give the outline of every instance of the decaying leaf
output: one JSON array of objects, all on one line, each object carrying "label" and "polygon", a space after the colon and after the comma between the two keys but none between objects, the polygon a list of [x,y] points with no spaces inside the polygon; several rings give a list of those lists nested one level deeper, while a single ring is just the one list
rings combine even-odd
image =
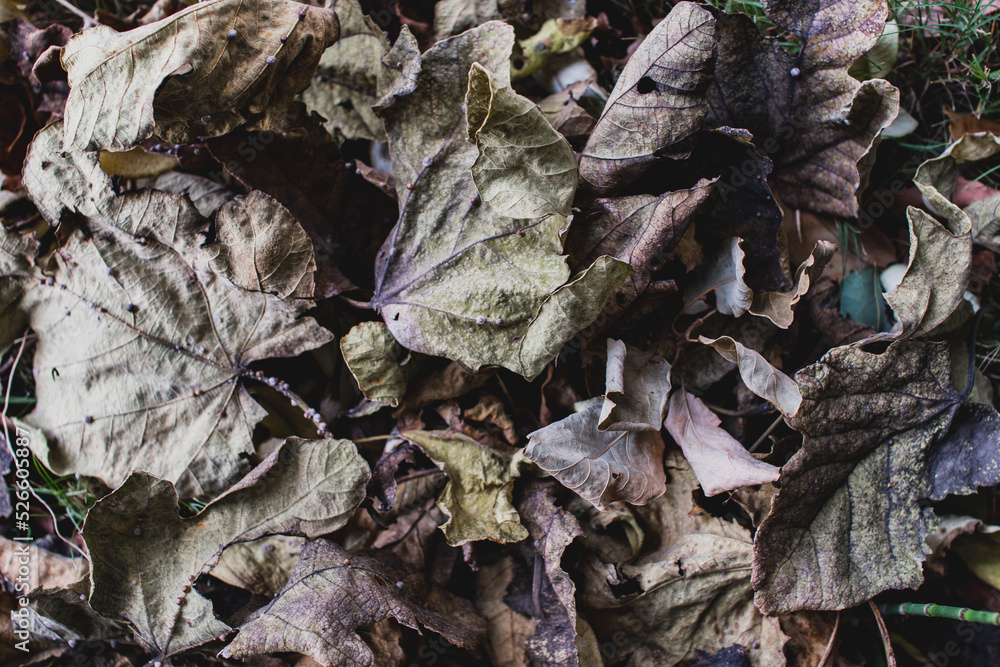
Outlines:
[{"label": "decaying leaf", "polygon": [[299,223],[281,204],[260,191],[253,191],[245,197],[238,197],[222,206],[216,218],[216,226],[219,243],[213,245],[216,254],[211,259],[213,270],[245,290],[269,293],[282,297],[312,298],[314,294],[314,273],[316,269],[312,243]]},{"label": "decaying leaf", "polygon": [[373,401],[382,401],[393,407],[398,407],[400,401],[406,392],[407,378],[400,364],[401,347],[382,322],[364,322],[351,329],[339,342],[344,359],[365,397]]},{"label": "decaying leaf", "polygon": [[478,63],[473,63],[468,75],[469,83],[466,98],[469,139],[477,144],[479,155],[472,167],[472,175],[483,202],[501,216],[520,219],[531,219],[553,214],[569,215],[577,183],[576,158],[566,139],[552,128],[542,113],[532,101],[516,93],[508,86],[501,87],[490,72]]},{"label": "decaying leaf", "polygon": [[482,622],[467,601],[435,588],[420,573],[411,573],[385,554],[349,553],[329,540],[312,540],[304,545],[300,559],[287,584],[274,600],[240,628],[239,634],[221,653],[226,658],[244,658],[263,653],[292,652],[309,655],[326,667],[370,666],[376,664],[376,656],[357,632],[371,629],[379,621],[390,618],[412,629],[428,628],[461,647],[474,648],[483,632]]},{"label": "decaying leaf", "polygon": [[913,181],[932,206],[944,219],[943,224],[922,210],[912,207],[907,208],[910,241],[909,258],[906,272],[898,286],[885,296],[902,326],[901,337],[911,337],[925,335],[947,319],[961,302],[968,283],[972,261],[972,223],[968,216],[949,200],[954,193],[957,171],[953,157],[947,156],[927,161],[920,166]]},{"label": "decaying leaf", "polygon": [[753,393],[775,405],[786,417],[792,417],[798,410],[802,399],[798,386],[793,380],[770,364],[762,355],[728,336],[711,339],[701,336],[699,341],[716,349],[725,359],[738,365],[740,374],[745,384]]},{"label": "decaying leaf", "polygon": [[793,290],[789,292],[761,292],[754,295],[750,310],[752,314],[766,317],[782,328],[788,328],[793,321],[795,304],[807,293],[812,283],[816,281],[836,250],[836,245],[825,241],[818,241],[809,257],[800,265],[796,273]]},{"label": "decaying leaf", "polygon": [[493,73],[497,88],[509,86],[508,64],[514,33],[508,25],[491,22],[437,44],[422,55],[406,29],[384,61],[380,85],[380,115],[387,129],[391,154],[407,158],[392,161],[402,213],[376,261],[376,292],[371,304],[378,309],[396,340],[412,350],[449,357],[476,369],[489,364],[502,365],[531,379],[538,375],[569,338],[596,318],[607,298],[631,270],[627,264],[608,257],[599,258],[573,280],[562,252],[561,232],[569,223],[559,215],[532,221],[502,218],[480,203],[470,169],[479,151],[466,141],[469,129],[460,102],[468,87],[468,71],[475,61]]},{"label": "decaying leaf", "polygon": [[527,530],[521,525],[519,516],[511,501],[513,485],[510,469],[510,457],[482,445],[470,437],[457,433],[418,431],[406,431],[402,435],[421,447],[425,452],[451,479],[437,501],[450,518],[442,527],[449,544],[457,546],[473,541],[486,539],[498,542],[517,542],[527,537]]},{"label": "decaying leaf", "polygon": [[691,2],[679,2],[650,33],[628,61],[582,154],[580,165],[580,176],[600,191],[617,188],[635,178],[661,154],[699,130],[708,108],[705,95],[711,78],[716,53],[715,20],[707,10]]},{"label": "decaying leaf", "polygon": [[721,421],[700,399],[681,389],[673,393],[664,425],[681,449],[698,479],[706,496],[711,496],[745,486],[776,481],[780,472],[777,467],[754,458],[740,442],[736,440],[720,426]]},{"label": "decaying leaf", "polygon": [[615,291],[602,312],[602,319],[609,325],[613,324],[638,300],[649,292],[654,292],[656,283],[651,277],[666,261],[688,228],[695,213],[712,191],[712,181],[702,179],[691,189],[684,189],[658,196],[639,195],[610,199],[598,199],[590,211],[572,223],[566,245],[574,266],[583,267],[589,265],[604,254],[629,262],[634,271]]},{"label": "decaying leaf", "polygon": [[247,122],[253,127],[266,128],[280,125],[294,96],[308,86],[312,71],[324,50],[338,39],[339,25],[334,11],[285,0],[206,0],[161,20],[120,34],[103,24],[75,35],[64,47],[61,58],[72,89],[67,100],[64,131],[64,149],[125,151],[154,133],[165,140],[190,142],[196,137],[219,136]]},{"label": "decaying leaf", "polygon": [[197,575],[212,568],[225,546],[238,542],[249,542],[271,534],[291,534],[312,537],[333,531],[346,523],[362,499],[370,469],[349,440],[307,441],[292,437],[241,481],[189,520],[178,516],[178,496],[171,483],[136,471],[125,483],[90,509],[83,533],[92,561],[90,605],[105,617],[129,622],[141,646],[158,656],[171,655],[228,632],[229,627],[215,618],[211,602],[189,586]]},{"label": "decaying leaf", "polygon": [[[25,593],[39,588],[52,589],[68,587],[87,576],[89,569],[89,563],[83,556],[69,557],[60,555],[34,545],[16,541],[0,536],[0,574],[10,582],[15,583],[24,582],[27,586],[21,593]],[[27,577],[19,576],[19,568],[23,565],[28,565]]]},{"label": "decaying leaf", "polygon": [[[33,442],[36,454],[53,471],[100,477],[111,487],[120,484],[137,468],[175,483],[183,496],[214,497],[248,469],[244,456],[253,451],[253,428],[266,414],[243,386],[249,378],[265,379],[249,369],[251,362],[271,357],[291,357],[330,341],[333,335],[308,318],[298,319],[309,303],[244,290],[213,271],[209,262],[216,252],[201,248],[204,221],[187,198],[152,190],[130,191],[118,197],[97,165],[97,152],[60,157],[44,149],[58,140],[58,123],[40,134],[30,152],[24,181],[41,209],[56,220],[67,201],[88,218],[47,261],[46,279],[34,285],[21,304],[39,338],[34,360],[37,406],[25,420],[44,431],[46,441]],[[240,260],[239,265],[268,264],[274,288],[286,292],[307,281],[308,264],[280,251],[277,257]],[[226,251],[232,259],[252,249],[236,244]],[[296,268],[285,271],[283,264],[291,259]]]},{"label": "decaying leaf", "polygon": [[733,237],[728,239],[719,247],[714,256],[705,261],[692,277],[688,284],[685,294],[685,304],[691,304],[714,291],[716,306],[720,313],[738,318],[748,311],[753,299],[753,293],[744,280],[746,269],[744,265],[745,254],[742,248],[743,239]]},{"label": "decaying leaf", "polygon": [[889,11],[885,0],[868,0],[848,5],[834,0],[798,3],[770,0],[763,7],[777,28],[789,32],[800,40],[801,47],[795,56],[784,49],[777,38],[764,37],[748,15],[715,12],[717,52],[715,73],[707,92],[709,110],[706,125],[749,129],[755,145],[775,163],[769,182],[788,207],[854,218],[858,213],[857,190],[861,182],[857,163],[870,149],[880,130],[891,122],[898,110],[899,91],[880,79],[860,83],[848,75],[847,68],[880,38]]},{"label": "decaying leaf", "polygon": [[735,644],[746,648],[754,666],[785,667],[782,646],[786,640],[775,619],[764,618],[753,605],[750,575],[752,548],[750,533],[738,524],[692,509],[692,493],[697,487],[697,479],[678,451],[672,450],[666,456],[672,479],[664,495],[636,511],[658,537],[656,549],[621,567],[621,573],[638,584],[639,594],[619,600],[611,592],[610,581],[600,583],[600,590],[587,596],[588,609],[584,612],[603,645],[610,641],[616,650],[616,656],[631,667],[650,665],[673,665],[695,656],[698,650],[712,653]]},{"label": "decaying leaf", "polygon": [[443,40],[489,21],[501,18],[497,0],[442,0],[434,6],[434,35],[436,40]]},{"label": "decaying leaf", "polygon": [[640,505],[663,493],[666,477],[663,467],[663,442],[658,431],[602,431],[597,428],[602,407],[599,403],[530,434],[525,456],[556,478],[561,483],[602,510],[609,503],[620,500]]},{"label": "decaying leaf", "polygon": [[279,535],[273,535],[250,542],[240,542],[227,546],[210,572],[212,576],[231,585],[268,597],[274,597],[286,584],[298,560],[304,541],[302,537]]},{"label": "decaying leaf", "polygon": [[348,139],[370,139],[384,142],[386,138],[381,122],[371,108],[377,102],[377,80],[381,58],[389,51],[389,43],[384,31],[377,26],[370,16],[365,15],[358,0],[337,0],[327,4],[335,10],[340,26],[340,39],[322,53],[311,85],[299,95],[309,108],[314,109],[327,119],[326,128],[334,135],[338,132]]},{"label": "decaying leaf", "polygon": [[[1000,453],[988,422],[978,423],[953,418],[963,398],[952,386],[947,343],[896,341],[879,355],[855,346],[836,347],[814,365],[798,372],[795,377],[802,393],[802,406],[788,424],[805,434],[804,447],[782,468],[781,487],[755,537],[754,585],[757,605],[767,614],[803,609],[841,609],[858,604],[884,590],[918,586],[922,580],[921,562],[928,551],[925,538],[935,519],[925,500],[942,498],[949,493],[971,493],[977,485],[997,483]],[[981,449],[972,465],[951,465],[958,452],[975,444]],[[947,446],[951,450],[938,461],[934,452]]]},{"label": "decaying leaf", "polygon": [[32,261],[38,250],[38,243],[33,237],[19,235],[4,228],[0,230],[0,354],[4,353],[15,338],[23,332],[28,319],[25,312],[18,307],[26,289],[40,277],[32,265]]},{"label": "decaying leaf", "polygon": [[525,667],[528,663],[526,642],[534,635],[536,621],[526,614],[519,613],[511,608],[505,601],[508,588],[515,578],[512,558],[509,556],[500,561],[481,567],[476,577],[476,599],[478,612],[486,619],[486,634],[485,649],[493,663],[499,667]]},{"label": "decaying leaf", "polygon": [[631,348],[621,341],[608,339],[608,355],[606,377],[606,391],[597,428],[603,431],[659,431],[666,413],[668,395],[671,387],[669,363],[652,353]]},{"label": "decaying leaf", "polygon": [[537,601],[539,608],[534,609],[535,631],[526,643],[527,652],[532,664],[556,667],[560,666],[587,665],[579,660],[575,586],[571,578],[562,568],[562,558],[566,549],[574,539],[583,535],[579,522],[570,512],[556,505],[553,485],[551,481],[547,483],[538,483],[529,489],[519,507],[520,513],[524,516],[533,545],[534,577],[541,582],[532,586],[532,602]]}]

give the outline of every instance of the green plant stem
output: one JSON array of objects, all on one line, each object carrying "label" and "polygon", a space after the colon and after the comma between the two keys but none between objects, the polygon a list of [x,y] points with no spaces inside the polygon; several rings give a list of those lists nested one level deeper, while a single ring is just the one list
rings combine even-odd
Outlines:
[{"label": "green plant stem", "polygon": [[903,603],[901,604],[879,604],[878,608],[881,613],[887,615],[918,616],[936,618],[944,618],[1000,626],[1000,613],[994,612],[973,610],[968,608],[934,604],[923,604]]}]

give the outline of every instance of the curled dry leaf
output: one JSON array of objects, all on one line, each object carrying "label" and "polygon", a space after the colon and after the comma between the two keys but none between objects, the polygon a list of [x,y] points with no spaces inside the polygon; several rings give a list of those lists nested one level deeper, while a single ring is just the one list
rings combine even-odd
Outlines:
[{"label": "curled dry leaf", "polygon": [[802,45],[795,56],[784,49],[777,38],[764,37],[752,19],[744,14],[729,15],[716,10],[717,59],[715,73],[707,92],[709,112],[705,123],[712,127],[745,128],[753,135],[753,143],[775,162],[769,181],[774,190],[789,207],[848,217],[858,215],[857,189],[862,181],[857,162],[870,150],[877,135],[897,115],[899,91],[882,79],[861,83],[849,76],[846,70],[880,38],[889,12],[885,0],[868,0],[847,4],[834,0],[799,3],[771,0],[764,3],[764,10],[777,27],[794,35]]},{"label": "curled dry leaf", "polygon": [[554,491],[557,486],[550,480],[533,484],[526,493],[519,507],[520,513],[524,516],[533,545],[528,567],[534,567],[534,577],[542,580],[536,585],[532,581],[532,592],[537,591],[538,606],[533,610],[536,622],[534,632],[525,644],[532,664],[570,667],[581,665],[577,643],[579,619],[576,612],[575,583],[562,568],[562,559],[566,549],[574,539],[583,535],[580,524],[573,514],[557,505]]},{"label": "curled dry leaf", "polygon": [[738,365],[740,374],[745,384],[753,393],[775,405],[785,417],[792,417],[798,410],[802,399],[798,386],[792,379],[773,366],[760,354],[728,336],[712,339],[701,336],[699,341],[716,349],[722,357]]},{"label": "curled dry leaf", "polygon": [[256,129],[280,126],[295,95],[309,85],[310,76],[323,51],[339,38],[339,25],[334,11],[285,0],[207,0],[193,5],[162,20],[120,34],[103,24],[73,36],[63,49],[62,60],[71,88],[65,110],[64,149],[125,151],[154,134],[168,141],[190,142],[196,137],[219,136],[247,122]]},{"label": "curled dry leaf", "polygon": [[372,304],[380,312],[394,337],[408,349],[452,358],[476,370],[485,365],[502,365],[533,380],[556,355],[564,343],[596,318],[608,297],[631,270],[626,263],[603,256],[573,279],[562,251],[561,231],[569,224],[561,215],[529,221],[500,217],[481,203],[469,169],[479,151],[465,140],[469,130],[460,102],[468,87],[468,72],[475,61],[493,73],[497,88],[508,87],[513,30],[503,23],[491,22],[440,43],[421,55],[412,36],[405,29],[382,67],[380,112],[388,134],[391,154],[408,156],[393,162],[401,213],[376,262],[376,289]]},{"label": "curled dry leaf", "polygon": [[647,36],[627,63],[581,156],[580,175],[599,191],[615,189],[634,179],[664,152],[701,129],[708,108],[705,96],[712,74],[716,51],[715,20],[707,10],[691,2],[679,2]]},{"label": "curled dry leaf", "polygon": [[465,99],[466,103],[469,140],[476,143],[480,154],[472,166],[472,176],[483,201],[498,214],[510,218],[531,219],[553,214],[569,215],[577,184],[576,157],[566,139],[552,128],[543,114],[531,100],[516,93],[508,86],[499,86],[489,71],[478,63],[473,63],[468,76],[469,83]]},{"label": "curled dry leaf", "polygon": [[643,352],[618,340],[608,339],[606,382],[606,391],[597,428],[603,431],[659,431],[666,413],[668,395],[671,387],[670,374],[670,364],[652,352]]},{"label": "curled dry leaf", "polygon": [[451,518],[441,527],[449,544],[459,546],[468,542],[486,539],[502,543],[519,541],[528,536],[527,530],[521,525],[519,516],[511,501],[513,486],[509,456],[488,448],[469,437],[458,433],[415,431],[406,431],[402,435],[421,447],[430,459],[446,473],[450,480],[438,500],[441,507]]},{"label": "curled dry leaf", "polygon": [[706,496],[711,496],[745,486],[776,481],[779,477],[779,468],[754,458],[740,442],[736,440],[720,426],[721,421],[700,399],[681,389],[673,393],[664,426],[681,448],[698,479]]},{"label": "curled dry leaf", "polygon": [[602,431],[598,429],[601,407],[599,403],[530,434],[524,454],[561,483],[601,509],[618,500],[640,505],[663,493],[666,476],[663,466],[663,442],[658,431]]},{"label": "curled dry leaf", "polygon": [[716,302],[716,306],[721,314],[739,317],[749,310],[753,299],[753,293],[744,280],[746,269],[744,265],[745,254],[742,248],[743,239],[731,237],[722,244],[714,255],[698,268],[688,284],[685,293],[685,302],[688,306],[714,291]]},{"label": "curled dry leaf", "polygon": [[836,246],[830,242],[819,240],[810,255],[799,267],[796,273],[793,290],[789,292],[762,292],[755,294],[749,310],[752,314],[766,317],[782,328],[788,328],[793,321],[795,304],[807,293],[811,285],[818,279],[836,251]]},{"label": "curled dry leaf", "polygon": [[230,627],[215,618],[211,602],[189,586],[192,579],[212,567],[225,547],[236,542],[249,542],[271,534],[291,534],[312,537],[330,532],[344,525],[362,500],[370,469],[349,440],[308,441],[292,437],[235,486],[188,520],[178,515],[178,496],[171,483],[137,471],[118,489],[96,503],[89,513],[83,535],[92,559],[90,604],[100,615],[129,623],[142,647],[158,656],[171,655],[228,632]]},{"label": "curled dry leaf", "polygon": [[340,341],[341,350],[350,371],[357,381],[364,396],[373,401],[381,401],[397,408],[406,391],[407,379],[399,360],[403,350],[382,322],[364,322],[352,328]]},{"label": "curled dry leaf", "polygon": [[944,218],[943,224],[919,208],[907,207],[910,241],[909,260],[905,274],[897,287],[885,296],[902,326],[901,337],[925,336],[948,318],[961,302],[968,283],[972,262],[972,223],[967,214],[949,201],[954,192],[957,173],[954,159],[948,155],[922,163],[914,177],[914,182],[934,210]]},{"label": "curled dry leaf", "polygon": [[327,540],[314,540],[306,543],[289,581],[275,599],[241,627],[238,635],[220,654],[226,658],[246,658],[254,655],[278,652],[290,652],[307,654],[326,667],[372,666],[378,664],[372,649],[358,633],[372,629],[379,621],[391,618],[408,628],[432,630],[454,644],[471,649],[478,644],[483,633],[482,621],[467,601],[435,588],[420,573],[411,573],[386,553],[348,553],[335,543]]}]

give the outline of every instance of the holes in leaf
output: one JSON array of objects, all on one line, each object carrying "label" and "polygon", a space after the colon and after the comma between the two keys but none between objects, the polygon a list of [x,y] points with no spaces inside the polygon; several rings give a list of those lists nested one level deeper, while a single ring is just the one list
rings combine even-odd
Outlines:
[{"label": "holes in leaf", "polygon": [[650,77],[644,76],[636,83],[636,89],[639,94],[645,95],[656,90],[656,84]]}]

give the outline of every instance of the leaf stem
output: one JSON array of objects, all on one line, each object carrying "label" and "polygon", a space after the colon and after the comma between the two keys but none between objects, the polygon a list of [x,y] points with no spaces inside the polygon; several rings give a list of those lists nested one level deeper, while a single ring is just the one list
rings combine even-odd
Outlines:
[{"label": "leaf stem", "polygon": [[877,605],[880,612],[885,615],[916,616],[935,618],[942,618],[1000,626],[1000,613],[996,612],[974,610],[968,608],[934,604],[895,603]]}]

